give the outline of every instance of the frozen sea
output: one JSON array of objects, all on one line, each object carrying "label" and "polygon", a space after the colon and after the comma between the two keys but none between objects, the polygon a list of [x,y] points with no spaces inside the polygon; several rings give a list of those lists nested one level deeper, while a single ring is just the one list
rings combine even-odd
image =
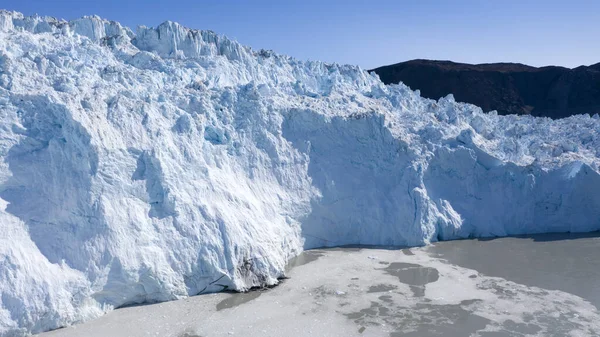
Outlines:
[{"label": "frozen sea", "polygon": [[485,275],[499,277],[521,284],[548,289],[565,291],[583,298],[590,302],[600,309],[600,260],[597,256],[600,252],[600,232],[582,234],[544,234],[520,237],[501,238],[490,240],[464,240],[438,243],[428,248],[428,252],[459,266],[473,269]]},{"label": "frozen sea", "polygon": [[360,247],[311,250],[291,261],[287,278],[278,287],[239,294],[223,293],[198,296],[178,301],[119,309],[88,323],[41,334],[45,337],[72,336],[171,336],[175,337],[222,336],[534,336],[600,336],[600,262],[595,258],[600,249],[600,233],[580,235],[553,234],[483,240],[484,239],[441,242],[430,246],[407,249],[385,249]]}]

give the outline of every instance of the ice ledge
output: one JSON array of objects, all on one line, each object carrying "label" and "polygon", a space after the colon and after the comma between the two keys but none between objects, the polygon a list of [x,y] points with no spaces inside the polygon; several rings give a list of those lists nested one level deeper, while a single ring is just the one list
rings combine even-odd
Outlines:
[{"label": "ice ledge", "polygon": [[231,60],[241,60],[253,54],[252,49],[244,46],[212,31],[190,29],[171,21],[166,21],[155,28],[143,26],[138,27],[136,34],[130,29],[117,22],[103,19],[98,16],[85,16],[81,18],[69,21],[52,17],[35,15],[31,16],[25,16],[19,12],[4,10],[0,10],[0,32],[25,31],[36,34],[47,33],[66,35],[77,35],[84,36],[96,42],[111,37],[126,37],[126,40],[139,49],[144,51],[153,52],[164,58],[195,58],[203,56],[209,56],[222,55]]},{"label": "ice ledge", "polygon": [[190,29],[171,21],[167,21],[155,28],[142,26],[138,27],[137,36],[131,41],[138,49],[146,51],[154,52],[163,57],[170,57],[183,58],[181,57],[195,58],[203,56],[209,56],[222,55],[231,60],[241,60],[252,53],[251,48],[242,46],[238,43],[231,40],[212,31]]},{"label": "ice ledge", "polygon": [[[358,66],[352,65],[329,64],[317,61],[300,61],[285,55],[281,55],[269,50],[262,50],[256,51],[252,49],[213,31],[191,29],[171,21],[167,21],[155,27],[138,26],[135,34],[130,28],[123,26],[118,22],[106,20],[98,16],[85,16],[81,18],[69,21],[52,17],[35,15],[26,16],[19,12],[0,9],[0,32],[16,32],[23,31],[35,34],[49,33],[60,36],[84,36],[97,43],[125,49],[129,52],[138,50],[153,53],[164,59],[192,59],[206,57],[222,56],[231,61],[238,62],[249,65],[258,59],[260,63],[272,63],[276,68],[280,68],[281,64],[287,64],[303,72],[310,69],[311,74],[303,77],[310,82],[313,75],[329,77],[333,73],[338,73],[344,76],[353,78],[357,84],[368,87],[376,82],[383,86],[376,75],[367,73]],[[253,69],[248,69],[248,73],[255,73]],[[303,87],[298,89],[303,92]]]},{"label": "ice ledge", "polygon": [[36,34],[47,33],[69,35],[74,34],[88,37],[94,41],[99,41],[104,38],[112,36],[126,36],[130,38],[134,37],[133,33],[128,27],[123,27],[120,23],[103,19],[97,16],[85,16],[81,18],[70,21],[59,19],[52,17],[35,15],[31,16],[25,16],[21,13],[12,11],[0,10],[0,31],[7,32],[14,30],[22,30]]}]

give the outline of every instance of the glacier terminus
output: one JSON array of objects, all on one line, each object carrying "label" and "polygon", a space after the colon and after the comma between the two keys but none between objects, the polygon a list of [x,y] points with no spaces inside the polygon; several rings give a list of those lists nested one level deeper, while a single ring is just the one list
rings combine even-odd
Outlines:
[{"label": "glacier terminus", "polygon": [[286,262],[306,249],[344,245],[419,246],[442,240],[554,232],[584,232],[600,230],[600,117],[580,115],[558,120],[488,113],[473,105],[456,102],[451,95],[435,102],[402,84],[384,85],[377,76],[354,66],[302,61],[266,50],[256,51],[213,32],[189,29],[171,21],[154,28],[140,26],[135,33],[121,24],[92,16],[71,21],[0,11],[0,336],[20,336],[63,327],[95,318],[112,309],[133,304],[167,301],[205,293],[273,285],[284,276]]}]

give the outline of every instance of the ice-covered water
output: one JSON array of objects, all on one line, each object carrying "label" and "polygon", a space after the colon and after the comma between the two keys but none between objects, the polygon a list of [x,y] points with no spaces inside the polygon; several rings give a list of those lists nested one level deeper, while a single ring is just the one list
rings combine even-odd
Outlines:
[{"label": "ice-covered water", "polygon": [[[95,321],[43,335],[43,337],[100,336],[143,336],[155,334],[162,336],[283,336],[431,336],[459,337],[568,336],[594,336],[600,333],[600,312],[590,303],[595,297],[578,297],[574,285],[600,284],[597,268],[588,280],[557,273],[552,290],[543,287],[559,266],[543,263],[532,269],[533,262],[520,262],[498,259],[496,247],[505,246],[522,258],[537,256],[541,244],[544,255],[552,256],[563,255],[588,259],[594,256],[592,249],[564,250],[567,246],[576,247],[576,241],[549,241],[523,245],[513,238],[494,241],[454,241],[430,247],[404,250],[356,249],[325,249],[303,253],[302,261],[289,271],[290,278],[274,289],[243,294],[223,294],[205,295],[175,302],[119,310]],[[578,242],[584,246],[600,248],[599,238],[587,238]],[[568,270],[573,274],[585,273],[589,266],[577,263]],[[526,275],[527,285],[497,276]],[[473,255],[476,266],[463,267]],[[448,261],[459,261],[460,266]]]},{"label": "ice-covered water", "polygon": [[473,269],[489,276],[501,277],[522,284],[548,289],[565,291],[586,299],[600,309],[600,262],[596,256],[600,251],[600,233],[578,234],[558,234],[554,233],[519,237],[502,238],[491,240],[463,240],[437,243],[427,248],[428,252],[446,260],[450,263]]},{"label": "ice-covered water", "polygon": [[[404,85],[385,86],[376,76],[354,66],[301,61],[269,51],[255,51],[212,32],[191,30],[169,21],[156,28],[141,27],[135,32],[117,23],[91,16],[71,21],[0,11],[0,271],[0,335],[15,336],[67,326],[100,316],[116,307],[178,299],[197,294],[272,285],[285,275],[285,264],[305,248],[351,244],[417,246],[440,240],[560,231],[582,232],[600,229],[600,121],[598,116],[576,116],[562,120],[485,114],[475,106],[455,102],[451,96],[436,101],[424,99]],[[419,275],[418,268],[407,268]]]}]

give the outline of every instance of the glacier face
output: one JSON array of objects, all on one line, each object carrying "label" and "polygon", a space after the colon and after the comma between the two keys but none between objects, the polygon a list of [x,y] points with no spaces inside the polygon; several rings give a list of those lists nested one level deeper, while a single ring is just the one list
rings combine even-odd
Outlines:
[{"label": "glacier face", "polygon": [[156,28],[139,27],[137,32],[94,16],[68,21],[1,11],[0,22],[0,233],[0,336],[17,336],[61,327],[98,316],[110,309],[129,304],[170,300],[201,293],[273,284],[283,275],[286,261],[303,249],[348,244],[391,245],[423,245],[435,240],[561,231],[591,231],[600,229],[600,118],[584,115],[561,120],[485,114],[475,106],[455,102],[451,96],[436,101],[425,99],[402,84],[387,86],[358,67],[300,61],[268,51],[255,51],[212,32],[191,30],[169,21]]}]

